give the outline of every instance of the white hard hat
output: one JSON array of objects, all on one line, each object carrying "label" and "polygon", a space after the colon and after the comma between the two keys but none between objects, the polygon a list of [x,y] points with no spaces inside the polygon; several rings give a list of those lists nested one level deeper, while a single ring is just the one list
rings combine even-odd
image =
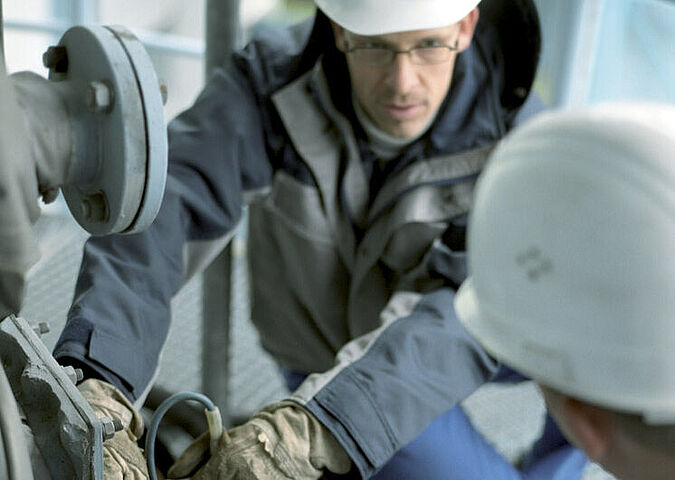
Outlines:
[{"label": "white hard hat", "polygon": [[407,31],[441,28],[456,23],[476,7],[480,0],[315,0],[316,5],[333,21],[347,30],[360,35],[379,35]]},{"label": "white hard hat", "polygon": [[569,395],[611,409],[642,414],[647,423],[675,424],[675,106],[640,104],[617,104],[542,115],[510,134],[494,152],[477,186],[468,232],[469,277],[455,297],[455,310],[465,326],[492,355],[541,383]]}]

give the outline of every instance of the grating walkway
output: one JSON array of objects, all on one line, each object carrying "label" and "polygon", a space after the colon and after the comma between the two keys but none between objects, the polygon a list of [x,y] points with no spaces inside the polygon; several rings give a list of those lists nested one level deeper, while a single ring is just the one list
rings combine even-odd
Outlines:
[{"label": "grating walkway", "polygon": [[[63,326],[71,300],[86,234],[71,222],[64,223],[60,217],[42,216],[37,227],[46,247],[46,258],[33,271],[22,316],[33,322],[48,321],[52,330],[42,338],[50,349],[54,345]],[[240,240],[233,247],[235,262],[235,299],[231,350],[230,407],[233,415],[244,415],[283,396],[286,389],[273,361],[260,348],[256,332],[248,320],[247,288],[244,255],[244,244]],[[543,403],[532,383],[513,386],[488,385],[469,398],[464,405],[477,427],[506,458],[512,461],[520,456],[538,435],[544,410]],[[201,279],[198,275],[186,285],[173,301],[173,322],[162,359],[158,383],[173,391],[198,390],[200,386],[201,348]],[[594,465],[590,465],[582,480],[614,480],[614,478]]]}]

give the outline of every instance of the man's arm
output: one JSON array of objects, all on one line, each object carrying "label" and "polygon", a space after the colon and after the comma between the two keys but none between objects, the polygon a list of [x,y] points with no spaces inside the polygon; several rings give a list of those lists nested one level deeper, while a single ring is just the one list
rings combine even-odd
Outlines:
[{"label": "man's arm", "polygon": [[165,196],[157,219],[147,231],[139,234],[92,238],[87,242],[68,322],[55,348],[54,355],[62,363],[77,363],[90,373],[114,384],[132,400],[141,397],[155,373],[158,357],[168,334],[171,298],[182,286],[184,279],[184,251],[188,242],[212,240],[231,235],[240,219],[245,195],[267,186],[271,174],[264,146],[263,129],[254,96],[243,76],[235,71],[229,75],[221,71],[213,76],[193,107],[174,120],[169,127],[169,171]]},{"label": "man's arm", "polygon": [[411,441],[434,419],[455,405],[488,380],[497,371],[497,365],[470,337],[457,320],[452,309],[453,290],[445,287],[427,295],[407,292],[397,293],[383,313],[384,326],[349,343],[339,352],[337,365],[325,373],[311,375],[289,399],[269,406],[257,413],[251,420],[223,435],[218,447],[210,458],[208,436],[199,437],[183,454],[169,472],[169,478],[207,479],[216,477],[226,479],[242,478],[316,480],[327,470],[340,474],[346,473],[353,463],[364,478],[368,478],[381,467],[402,447]]},{"label": "man's arm", "polygon": [[497,370],[498,366],[469,335],[456,318],[452,305],[454,292],[447,287],[425,295],[401,292],[395,295],[383,314],[384,324],[380,329],[347,344],[339,353],[337,366],[327,372],[310,376],[291,398],[305,407],[320,420],[338,440],[358,468],[364,479],[368,477],[391,458],[396,451],[415,438],[432,420],[458,403],[487,381]]}]

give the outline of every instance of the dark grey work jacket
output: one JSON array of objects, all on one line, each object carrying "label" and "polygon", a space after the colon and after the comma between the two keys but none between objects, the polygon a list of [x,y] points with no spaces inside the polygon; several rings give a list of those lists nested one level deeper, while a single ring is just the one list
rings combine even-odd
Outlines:
[{"label": "dark grey work jacket", "polygon": [[169,326],[171,298],[184,283],[194,248],[231,237],[248,203],[250,216],[249,249],[252,280],[252,315],[264,346],[284,368],[313,374],[291,397],[305,405],[334,433],[365,477],[372,473],[423,430],[428,423],[466,397],[493,374],[497,366],[468,335],[456,319],[452,306],[454,290],[465,274],[461,222],[470,207],[473,185],[493,144],[534,108],[528,99],[539,51],[539,29],[534,8],[529,0],[506,2],[483,0],[479,25],[472,46],[458,56],[451,89],[430,131],[382,169],[372,155],[351,106],[349,79],[344,58],[334,47],[328,23],[320,14],[311,22],[282,32],[267,32],[233,57],[233,63],[213,76],[193,106],[170,124],[169,179],[162,207],[152,228],[141,234],[90,239],[87,243],[68,323],[54,351],[62,363],[76,362],[121,387],[132,399],[141,396],[154,375]]}]

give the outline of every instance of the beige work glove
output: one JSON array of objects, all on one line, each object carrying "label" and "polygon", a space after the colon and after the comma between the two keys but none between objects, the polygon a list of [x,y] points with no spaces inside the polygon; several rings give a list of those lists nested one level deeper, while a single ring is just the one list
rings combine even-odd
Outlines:
[{"label": "beige work glove", "polygon": [[194,480],[312,480],[320,478],[324,468],[338,474],[348,473],[352,461],[330,432],[309,412],[294,402],[284,401],[265,408],[244,424],[224,433],[214,454],[209,458],[209,441],[208,432],[193,442],[170,469],[166,478],[174,479],[187,478]]},{"label": "beige work glove", "polygon": [[108,417],[114,420],[119,419],[126,428],[115,433],[114,437],[103,443],[104,459],[104,480],[148,480],[149,476],[144,455],[142,450],[136,442],[143,432],[143,423],[141,418],[129,401],[121,392],[112,385],[106,382],[94,379],[88,379],[77,386],[83,396],[90,404],[98,417]]}]

